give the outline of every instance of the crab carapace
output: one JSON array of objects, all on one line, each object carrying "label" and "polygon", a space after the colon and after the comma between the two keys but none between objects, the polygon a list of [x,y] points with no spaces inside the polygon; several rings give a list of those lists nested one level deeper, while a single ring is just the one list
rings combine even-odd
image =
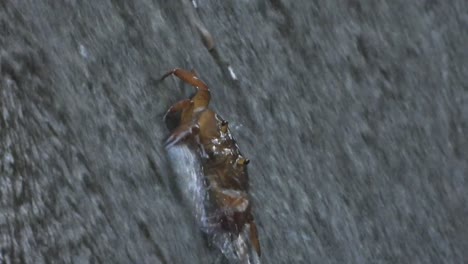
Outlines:
[{"label": "crab carapace", "polygon": [[260,245],[256,225],[253,218],[251,200],[248,192],[249,186],[247,169],[248,159],[243,157],[228,127],[228,122],[224,120],[216,113],[208,107],[211,97],[209,88],[195,73],[176,68],[163,75],[161,80],[172,75],[195,87],[197,91],[191,99],[182,100],[171,106],[164,117],[164,120],[176,113],[180,114],[177,124],[166,141],[166,148],[170,148],[178,144],[189,143],[196,146],[196,151],[201,163],[207,199],[206,208],[206,220],[209,228],[204,231],[213,237],[224,238],[215,243],[223,253],[230,252],[242,263],[255,263],[251,260],[254,253],[259,259],[260,253]]}]

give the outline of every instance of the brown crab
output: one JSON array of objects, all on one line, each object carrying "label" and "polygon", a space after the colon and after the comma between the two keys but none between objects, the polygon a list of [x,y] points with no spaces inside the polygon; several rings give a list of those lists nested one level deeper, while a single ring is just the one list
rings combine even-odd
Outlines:
[{"label": "brown crab", "polygon": [[[259,257],[261,253],[257,230],[252,213],[252,206],[248,193],[249,189],[247,167],[249,160],[243,157],[228,127],[228,123],[208,107],[211,97],[209,87],[192,72],[177,68],[163,74],[161,81],[170,75],[174,75],[183,81],[197,88],[196,94],[190,99],[181,100],[169,108],[164,118],[180,112],[180,118],[176,127],[171,133],[166,142],[166,147],[170,148],[174,145],[189,141],[195,144],[201,161],[209,203],[208,207],[210,224],[216,228],[211,229],[211,235],[226,234],[230,241],[232,250],[239,260],[247,260],[253,251]],[[244,249],[234,245],[241,238],[246,243]],[[224,253],[227,249],[222,246],[218,245]],[[251,263],[246,261],[242,263]]]}]

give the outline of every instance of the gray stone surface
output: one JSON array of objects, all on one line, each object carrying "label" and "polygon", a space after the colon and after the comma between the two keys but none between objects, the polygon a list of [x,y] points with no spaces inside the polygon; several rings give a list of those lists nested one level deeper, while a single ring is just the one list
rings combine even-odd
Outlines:
[{"label": "gray stone surface", "polygon": [[[177,193],[162,143],[168,133],[162,119],[165,110],[174,102],[194,91],[172,78],[158,84],[158,76],[176,66],[196,70],[213,90],[212,106],[231,124],[243,153],[251,159],[250,172],[264,263],[468,263],[468,182],[468,4],[465,0],[325,1],[308,0],[232,1],[198,0],[198,12],[190,8],[190,1],[136,0],[68,1],[5,0],[0,3],[0,263],[212,263],[219,254],[208,247]],[[201,42],[189,18],[197,13],[215,39],[217,50],[232,66],[239,78],[237,82],[230,81]]]}]

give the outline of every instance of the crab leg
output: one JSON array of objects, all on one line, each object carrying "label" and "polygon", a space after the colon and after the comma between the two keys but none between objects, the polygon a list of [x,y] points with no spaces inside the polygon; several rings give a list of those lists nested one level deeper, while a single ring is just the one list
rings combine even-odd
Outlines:
[{"label": "crab leg", "polygon": [[169,108],[163,118],[164,121],[166,121],[168,115],[185,110],[190,108],[193,104],[193,102],[187,98],[176,103]]},{"label": "crab leg", "polygon": [[195,124],[195,125],[189,124],[191,123],[187,123],[181,125],[175,129],[175,130],[169,137],[166,141],[165,144],[166,148],[169,148],[175,145],[186,138],[190,136],[198,134],[200,130],[199,126]]},{"label": "crab leg", "polygon": [[183,81],[197,88],[197,93],[192,99],[194,106],[194,110],[200,107],[204,108],[207,107],[211,98],[210,92],[208,86],[201,80],[192,72],[186,71],[179,68],[175,68],[162,76],[160,80],[163,80],[169,76],[174,75]]},{"label": "crab leg", "polygon": [[260,257],[261,254],[260,243],[258,238],[258,234],[257,227],[254,221],[252,221],[248,224],[250,224],[250,239],[253,246],[255,250]]}]

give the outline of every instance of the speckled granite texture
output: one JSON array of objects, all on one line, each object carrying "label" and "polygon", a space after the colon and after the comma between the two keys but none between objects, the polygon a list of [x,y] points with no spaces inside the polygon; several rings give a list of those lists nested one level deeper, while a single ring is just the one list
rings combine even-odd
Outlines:
[{"label": "speckled granite texture", "polygon": [[[198,10],[193,9],[189,0],[16,1],[2,0],[0,7],[0,263],[213,263],[219,256],[216,250],[209,248],[177,192],[163,142],[169,133],[161,118],[171,104],[194,92],[173,78],[158,84],[158,77],[172,67],[194,68],[212,89],[212,105],[229,123],[241,149],[250,160],[249,169],[264,263],[468,263],[468,80],[468,3],[463,0],[444,1],[430,0],[359,1],[275,0],[197,0]],[[197,14],[215,39],[216,50],[235,71],[239,81],[230,81],[204,46],[189,18]]]}]

